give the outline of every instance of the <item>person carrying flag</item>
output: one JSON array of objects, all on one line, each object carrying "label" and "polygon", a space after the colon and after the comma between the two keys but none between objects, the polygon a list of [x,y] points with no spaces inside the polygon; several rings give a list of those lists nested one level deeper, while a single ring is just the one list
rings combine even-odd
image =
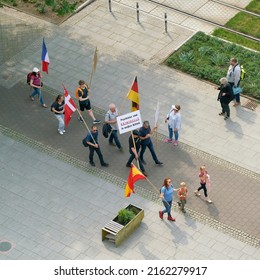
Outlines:
[{"label": "person carrying flag", "polygon": [[64,104],[65,104],[63,95],[59,94],[56,98],[55,102],[51,105],[51,111],[54,112],[55,116],[58,121],[58,132],[61,136],[65,132],[64,125],[64,113],[65,109],[64,108]]},{"label": "person carrying flag", "polygon": [[30,95],[31,100],[34,101],[34,96],[38,94],[41,106],[45,108],[47,108],[47,106],[44,102],[43,96],[41,91],[42,85],[42,81],[41,83],[42,76],[39,69],[36,67],[34,67],[30,77],[30,85],[33,89],[33,91]]},{"label": "person carrying flag", "polygon": [[[93,120],[93,124],[97,124],[101,123],[101,121],[96,119],[93,112],[91,108],[91,102],[90,104],[89,94],[90,90],[83,80],[80,80],[79,82],[79,86],[77,90],[77,95],[78,95],[80,111],[82,111],[82,112],[86,109],[89,115]],[[83,121],[83,120],[80,116],[79,119],[82,123]]]},{"label": "person carrying flag", "polygon": [[95,164],[93,160],[94,152],[96,152],[99,158],[102,167],[108,167],[109,165],[108,163],[104,162],[103,156],[101,152],[100,147],[98,143],[98,131],[97,126],[93,125],[90,132],[87,134],[86,138],[85,138],[89,148],[89,161],[90,165],[95,166]]}]

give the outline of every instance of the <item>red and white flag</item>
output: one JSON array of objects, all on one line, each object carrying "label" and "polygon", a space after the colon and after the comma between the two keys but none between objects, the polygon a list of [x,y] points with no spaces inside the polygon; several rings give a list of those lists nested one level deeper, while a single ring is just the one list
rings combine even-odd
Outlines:
[{"label": "red and white flag", "polygon": [[43,37],[42,52],[42,57],[41,55],[42,64],[42,71],[47,73],[48,75],[48,68],[50,61],[46,45]]},{"label": "red and white flag", "polygon": [[65,124],[67,127],[71,119],[72,115],[76,110],[77,108],[74,102],[64,85],[62,85],[64,89],[65,105],[64,110],[65,108],[64,114],[64,118]]}]

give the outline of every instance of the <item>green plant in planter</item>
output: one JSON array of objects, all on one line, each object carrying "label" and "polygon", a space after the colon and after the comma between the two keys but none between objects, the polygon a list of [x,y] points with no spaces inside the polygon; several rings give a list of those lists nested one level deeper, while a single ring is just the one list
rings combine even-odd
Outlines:
[{"label": "green plant in planter", "polygon": [[125,225],[130,221],[133,219],[136,214],[132,211],[127,209],[121,209],[118,213],[118,221],[120,224]]}]

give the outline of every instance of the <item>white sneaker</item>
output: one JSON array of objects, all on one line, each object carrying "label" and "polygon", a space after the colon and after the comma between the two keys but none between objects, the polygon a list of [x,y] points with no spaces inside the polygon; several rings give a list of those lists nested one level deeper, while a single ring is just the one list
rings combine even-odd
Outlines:
[{"label": "white sneaker", "polygon": [[58,133],[61,135],[63,135],[63,131],[62,131],[58,129]]},{"label": "white sneaker", "polygon": [[64,130],[61,132],[65,133],[67,131]]}]

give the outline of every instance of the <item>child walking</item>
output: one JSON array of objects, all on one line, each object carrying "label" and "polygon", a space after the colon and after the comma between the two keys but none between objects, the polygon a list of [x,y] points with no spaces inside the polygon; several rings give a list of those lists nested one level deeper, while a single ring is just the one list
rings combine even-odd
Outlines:
[{"label": "child walking", "polygon": [[200,195],[199,191],[203,189],[204,193],[204,195],[208,203],[212,203],[212,202],[208,196],[207,184],[209,188],[210,186],[210,177],[206,169],[205,165],[202,165],[200,168],[199,179],[200,177],[200,184],[201,186],[194,192],[196,196],[200,196]]},{"label": "child walking", "polygon": [[183,213],[186,213],[185,206],[186,205],[186,201],[188,190],[185,182],[181,182],[180,184],[180,188],[178,190],[177,195],[179,198],[178,206],[179,206]]}]

